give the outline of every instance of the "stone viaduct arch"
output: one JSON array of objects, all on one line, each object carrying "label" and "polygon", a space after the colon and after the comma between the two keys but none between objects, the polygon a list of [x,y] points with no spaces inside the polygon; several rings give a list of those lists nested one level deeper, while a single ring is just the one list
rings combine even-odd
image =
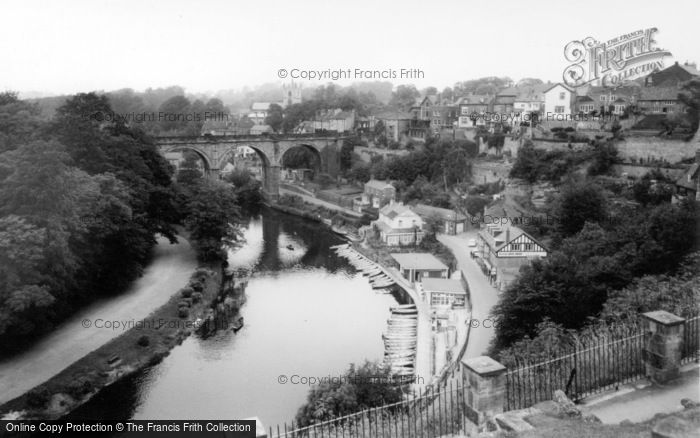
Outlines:
[{"label": "stone viaduct arch", "polygon": [[198,154],[202,159],[208,175],[213,178],[218,178],[220,171],[225,165],[231,154],[240,146],[247,146],[254,150],[262,159],[263,167],[263,187],[266,195],[273,199],[278,199],[279,193],[280,169],[282,165],[282,158],[287,151],[295,147],[301,146],[311,150],[318,154],[321,172],[337,176],[340,170],[339,157],[343,142],[349,136],[333,136],[325,135],[234,136],[168,137],[157,137],[156,141],[159,151],[163,154],[173,151],[191,150]]}]

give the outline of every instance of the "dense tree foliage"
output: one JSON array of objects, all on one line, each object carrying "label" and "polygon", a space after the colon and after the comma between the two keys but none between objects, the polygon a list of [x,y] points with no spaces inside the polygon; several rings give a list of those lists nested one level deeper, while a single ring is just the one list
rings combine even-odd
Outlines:
[{"label": "dense tree foliage", "polygon": [[237,194],[229,187],[200,182],[180,189],[172,182],[172,169],[139,127],[130,126],[126,120],[95,117],[96,114],[113,114],[108,97],[93,93],[79,94],[68,99],[57,110],[53,119],[47,122],[40,118],[36,107],[20,100],[13,93],[3,93],[0,97],[0,342],[6,355],[52,327],[78,308],[103,295],[118,293],[143,271],[158,233],[174,241],[176,237],[175,225],[181,223],[188,227],[202,258],[211,259],[224,241],[235,240],[236,234],[223,218],[236,219]]},{"label": "dense tree foliage", "polygon": [[494,348],[499,351],[526,336],[534,336],[539,323],[547,319],[568,329],[579,329],[592,317],[598,316],[610,295],[628,286],[635,279],[645,275],[660,275],[675,270],[683,257],[695,249],[700,236],[697,205],[692,201],[679,204],[665,204],[649,209],[624,209],[610,213],[610,219],[598,223],[586,221],[581,230],[563,240],[547,258],[521,268],[520,276],[507,288],[493,313],[498,322]]},{"label": "dense tree foliage", "polygon": [[366,362],[360,366],[351,365],[342,378],[322,382],[310,390],[306,402],[299,410],[296,416],[296,422],[300,428],[347,415],[363,410],[375,407],[398,402],[403,399],[402,386],[393,382],[390,370],[372,362]]}]

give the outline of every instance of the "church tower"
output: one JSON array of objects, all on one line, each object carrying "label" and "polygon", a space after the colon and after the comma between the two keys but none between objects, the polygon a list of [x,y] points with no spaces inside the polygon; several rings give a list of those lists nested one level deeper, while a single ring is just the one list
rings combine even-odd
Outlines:
[{"label": "church tower", "polygon": [[287,107],[294,104],[300,103],[302,102],[301,91],[301,84],[297,84],[292,81],[289,85],[285,84],[283,85],[284,95],[284,106]]}]

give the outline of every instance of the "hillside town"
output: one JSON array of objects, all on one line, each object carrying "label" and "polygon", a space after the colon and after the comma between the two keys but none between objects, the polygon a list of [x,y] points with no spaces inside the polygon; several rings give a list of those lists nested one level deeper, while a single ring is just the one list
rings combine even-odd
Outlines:
[{"label": "hillside town", "polygon": [[[577,7],[554,2],[483,5],[447,0],[413,6],[410,2],[294,3],[272,0],[267,9],[227,2],[141,4],[100,2],[99,7],[7,4],[0,53],[7,65],[0,78],[0,436],[175,434],[288,438],[499,438],[618,437],[686,438],[700,436],[700,74],[695,40],[687,37],[697,5],[681,0],[670,15],[658,13],[664,6],[641,3],[624,8],[605,1]],[[644,23],[653,18],[659,27],[618,29],[619,22]],[[421,32],[415,28],[437,11],[442,21]]]}]

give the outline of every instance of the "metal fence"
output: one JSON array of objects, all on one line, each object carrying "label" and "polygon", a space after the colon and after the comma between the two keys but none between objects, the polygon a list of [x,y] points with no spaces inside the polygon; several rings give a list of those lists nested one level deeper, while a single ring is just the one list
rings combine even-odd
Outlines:
[{"label": "metal fence", "polygon": [[458,433],[464,429],[464,414],[465,390],[461,383],[454,384],[450,383],[441,388],[418,392],[415,396],[408,400],[372,409],[365,410],[354,414],[300,428],[293,423],[280,425],[275,428],[270,427],[268,438],[379,438],[432,438]]},{"label": "metal fence", "polygon": [[683,364],[698,360],[700,357],[700,316],[697,316],[690,318],[685,321],[684,336],[681,351],[681,363]]},{"label": "metal fence", "polygon": [[[563,355],[550,360],[533,364],[516,362],[516,367],[506,372],[506,385],[505,410],[524,409],[542,401],[553,399],[554,390],[563,389],[570,398],[576,400],[617,387],[645,376],[646,372],[643,356],[650,334],[640,327],[632,333],[619,337],[606,333],[593,340],[581,342],[568,351],[563,352]],[[681,364],[698,360],[700,317],[696,316],[686,320],[681,348]]]}]

